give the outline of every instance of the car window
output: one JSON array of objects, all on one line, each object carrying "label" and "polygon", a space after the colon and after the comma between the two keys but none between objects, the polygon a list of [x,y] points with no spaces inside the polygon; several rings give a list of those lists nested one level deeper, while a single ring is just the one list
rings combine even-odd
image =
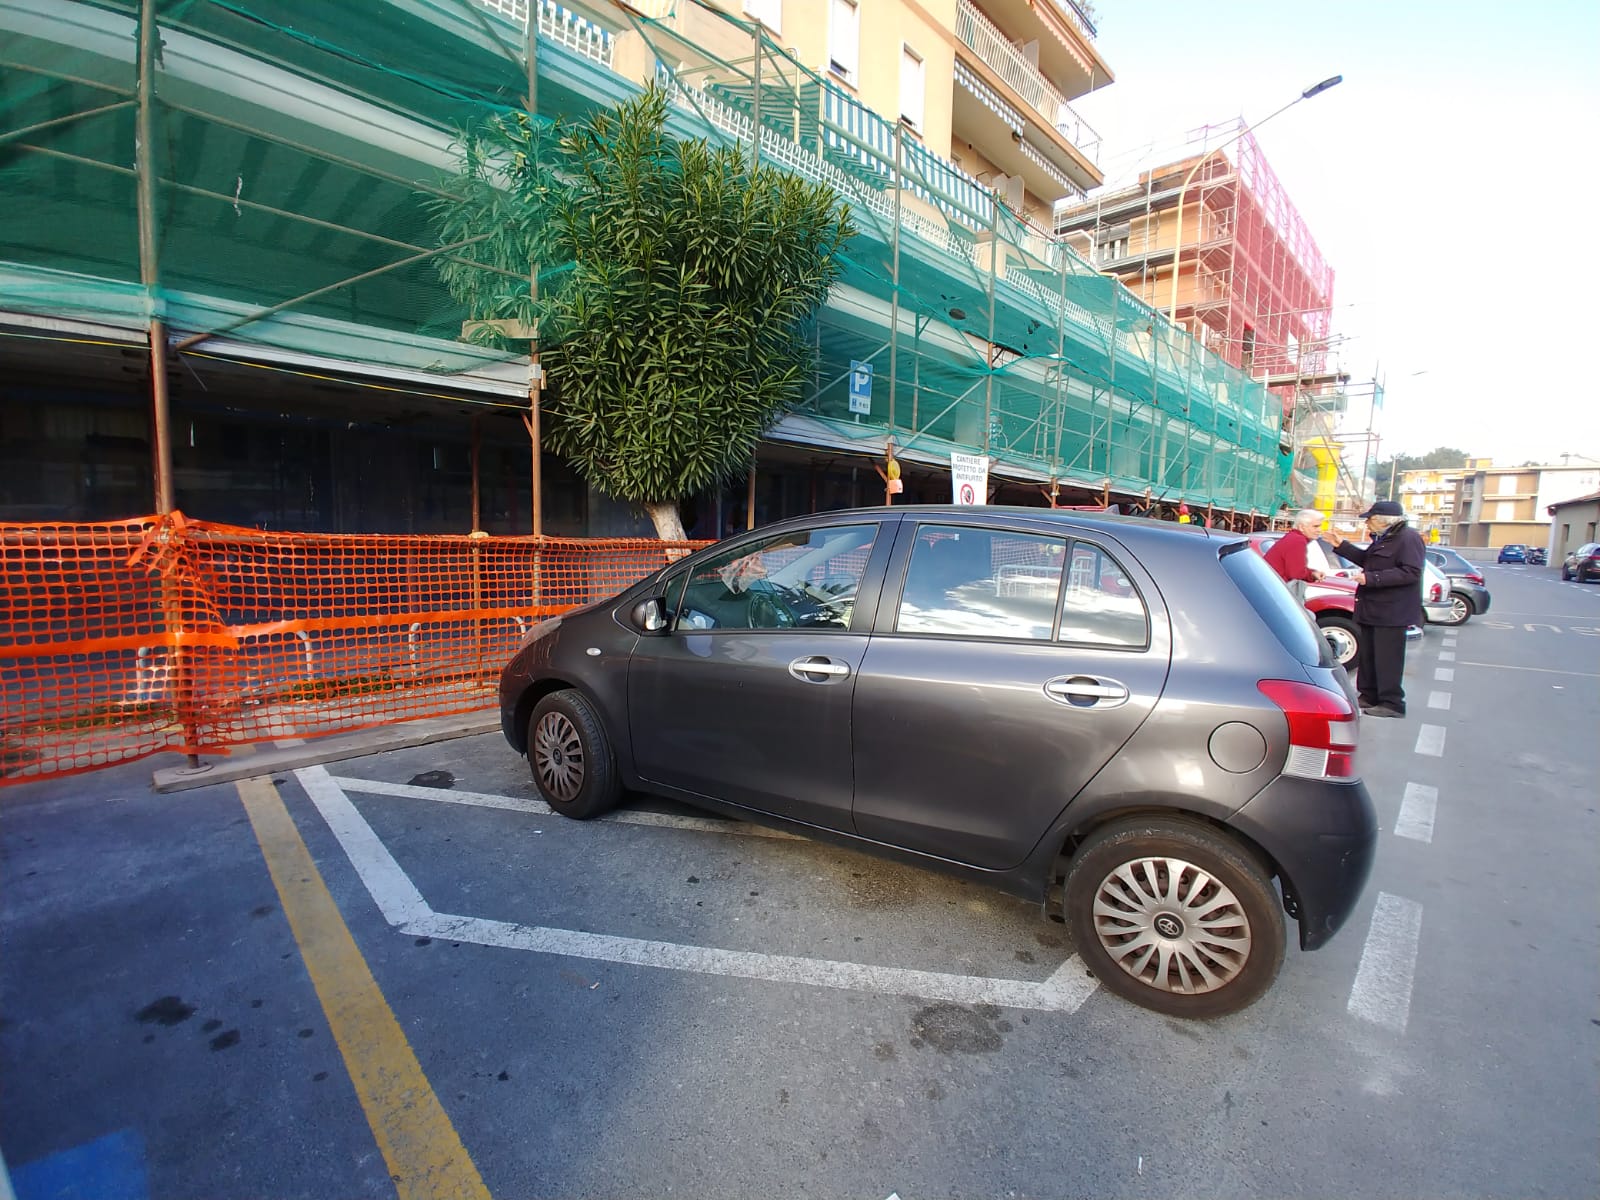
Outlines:
[{"label": "car window", "polygon": [[1276,573],[1259,554],[1239,552],[1248,549],[1248,542],[1239,542],[1223,548],[1221,562],[1223,568],[1266,625],[1297,660],[1308,665],[1332,665],[1333,659],[1327,642],[1320,633],[1306,608],[1295,600]]},{"label": "car window", "polygon": [[1135,585],[1113,558],[1098,547],[1077,541],[1072,544],[1066,583],[1063,594],[1058,640],[1073,643],[1143,649],[1148,644],[1149,628],[1146,607]]},{"label": "car window", "polygon": [[701,561],[685,574],[685,584],[673,623],[674,631],[806,629],[843,631],[849,629],[857,591],[878,530],[877,523],[794,531],[739,545]]},{"label": "car window", "polygon": [[918,529],[906,574],[896,622],[898,632],[1047,641],[1052,637],[1066,554],[1066,540],[1021,533],[965,527],[924,525]]}]

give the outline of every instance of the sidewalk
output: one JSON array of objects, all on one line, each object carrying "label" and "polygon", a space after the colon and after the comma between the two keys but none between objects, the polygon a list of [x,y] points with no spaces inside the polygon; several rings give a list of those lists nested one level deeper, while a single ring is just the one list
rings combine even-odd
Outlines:
[{"label": "sidewalk", "polygon": [[301,741],[263,743],[258,751],[230,756],[202,756],[199,768],[182,766],[159,769],[152,776],[152,789],[160,794],[196,788],[387,751],[498,731],[500,726],[498,709],[485,709],[458,715],[393,723],[364,730]]}]

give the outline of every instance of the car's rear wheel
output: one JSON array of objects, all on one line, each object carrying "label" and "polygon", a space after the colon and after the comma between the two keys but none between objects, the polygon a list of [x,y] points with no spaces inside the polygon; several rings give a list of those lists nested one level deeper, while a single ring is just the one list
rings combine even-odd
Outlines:
[{"label": "car's rear wheel", "polygon": [[1102,828],[1085,841],[1072,860],[1063,889],[1063,910],[1078,951],[1098,980],[1113,992],[1140,1005],[1168,1015],[1205,1019],[1239,1011],[1256,1001],[1272,985],[1284,958],[1285,916],[1267,871],[1249,850],[1222,833],[1198,822],[1151,817],[1129,819]]},{"label": "car's rear wheel", "polygon": [[621,789],[612,749],[598,713],[582,694],[574,690],[562,690],[541,698],[529,720],[527,755],[535,784],[542,799],[558,814],[581,820],[600,815],[615,806]]},{"label": "car's rear wheel", "polygon": [[1448,626],[1458,626],[1467,622],[1473,614],[1474,610],[1472,603],[1464,594],[1454,591],[1450,595],[1450,616],[1438,623]]},{"label": "car's rear wheel", "polygon": [[1359,649],[1359,634],[1355,621],[1340,614],[1323,614],[1317,618],[1318,625],[1328,642],[1336,660],[1340,665],[1353,669]]}]

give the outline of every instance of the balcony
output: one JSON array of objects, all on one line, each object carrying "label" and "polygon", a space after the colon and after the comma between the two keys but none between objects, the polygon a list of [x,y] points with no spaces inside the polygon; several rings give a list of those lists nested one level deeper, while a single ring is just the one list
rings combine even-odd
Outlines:
[{"label": "balcony", "polygon": [[1097,38],[1097,29],[1082,8],[1072,0],[1055,0],[1056,6],[1067,18],[1069,22],[1089,39]]},{"label": "balcony", "polygon": [[[1040,132],[1028,139],[1032,149],[1050,159],[1054,168],[1067,176],[1078,190],[1096,186],[1101,180],[1096,166],[1100,142],[1100,135],[1074,111],[1066,97],[1012,41],[970,0],[958,0],[955,27],[957,39],[1007,91],[1000,99],[1019,102],[1035,115]],[[1028,129],[1016,129],[1016,133],[1027,139]]]}]

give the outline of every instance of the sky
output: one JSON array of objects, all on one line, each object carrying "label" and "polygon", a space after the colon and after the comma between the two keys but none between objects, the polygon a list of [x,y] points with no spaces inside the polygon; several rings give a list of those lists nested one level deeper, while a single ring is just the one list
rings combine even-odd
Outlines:
[{"label": "sky", "polygon": [[[1153,147],[1176,151],[1189,131],[1210,124],[1261,120],[1324,77],[1344,75],[1342,84],[1271,119],[1254,136],[1335,274],[1332,327],[1338,364],[1351,374],[1351,392],[1369,396],[1374,379],[1385,384],[1384,407],[1372,419],[1380,457],[1453,446],[1503,465],[1559,461],[1563,452],[1600,459],[1600,250],[1600,2],[1441,0],[1095,0],[1098,45],[1117,81],[1072,103],[1104,139],[1099,161],[1109,180],[1129,177]],[[1367,429],[1370,404],[1353,402],[1346,428]]]}]

